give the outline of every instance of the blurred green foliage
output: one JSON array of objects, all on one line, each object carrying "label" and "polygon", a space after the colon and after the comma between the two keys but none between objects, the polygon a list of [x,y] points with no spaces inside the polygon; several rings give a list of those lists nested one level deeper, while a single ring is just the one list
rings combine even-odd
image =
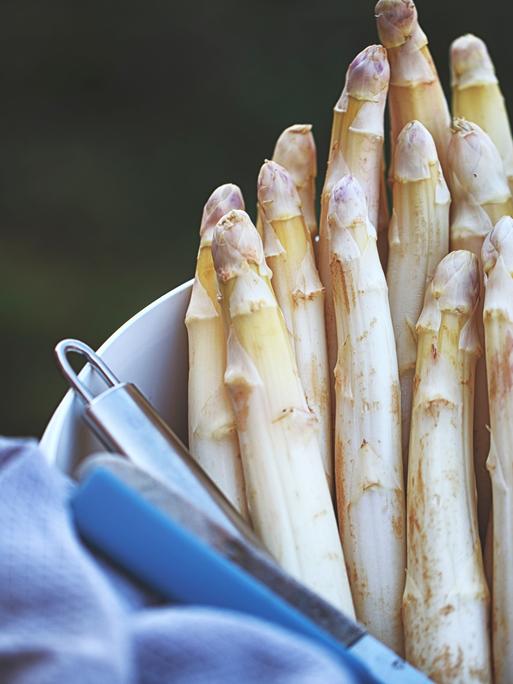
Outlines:
[{"label": "blurred green foliage", "polygon": [[[371,3],[345,0],[255,2],[166,2],[159,0],[79,3],[60,0],[3,0],[1,11],[0,70],[0,232],[2,283],[0,290],[1,376],[0,432],[39,435],[65,389],[53,362],[52,347],[61,337],[76,336],[96,346],[137,310],[192,275],[202,206],[213,187],[230,180],[241,185],[250,211],[254,211],[256,174],[263,159],[271,155],[275,139],[283,128],[293,123],[312,122],[319,152],[319,177],[322,181],[331,121],[331,109],[342,88],[347,64],[361,48],[377,40]],[[418,1],[419,12],[446,87],[448,83],[446,60],[449,42],[462,32],[474,31],[488,42],[507,94],[513,78],[508,67],[511,8],[505,0],[485,9],[472,2]]]}]

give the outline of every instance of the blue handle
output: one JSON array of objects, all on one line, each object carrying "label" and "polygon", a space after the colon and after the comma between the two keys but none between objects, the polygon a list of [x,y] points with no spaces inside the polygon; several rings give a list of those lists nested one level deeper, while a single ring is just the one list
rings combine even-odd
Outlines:
[{"label": "blue handle", "polygon": [[328,634],[256,580],[189,533],[106,470],[99,468],[80,486],[72,498],[71,505],[77,527],[83,538],[113,561],[167,599],[188,604],[198,604],[239,611],[271,622],[312,640],[335,656],[357,683],[368,684],[385,681],[370,674],[362,662]]}]

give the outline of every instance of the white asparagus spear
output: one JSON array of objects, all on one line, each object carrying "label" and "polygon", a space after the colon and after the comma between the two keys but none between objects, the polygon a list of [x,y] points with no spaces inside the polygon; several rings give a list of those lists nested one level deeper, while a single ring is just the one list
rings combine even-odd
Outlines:
[{"label": "white asparagus spear", "polygon": [[371,45],[358,54],[351,63],[347,71],[345,85],[341,95],[334,108],[330,148],[330,161],[336,147],[339,147],[351,174],[357,178],[365,192],[370,220],[374,227],[378,225],[380,198],[380,190],[383,167],[384,113],[390,73],[385,49],[380,45]]},{"label": "white asparagus spear", "polygon": [[375,8],[378,32],[381,42],[387,50],[388,60],[390,64],[389,109],[390,113],[392,158],[395,143],[400,132],[409,121],[418,120],[429,130],[435,142],[440,163],[447,179],[446,153],[450,138],[450,114],[440,81],[428,47],[427,37],[419,26],[416,5],[410,0],[379,0]]},{"label": "white asparagus spear", "polygon": [[214,235],[213,256],[221,292],[223,309],[229,326],[226,381],[236,416],[250,512],[256,531],[280,564],[294,576],[349,615],[354,612],[335,515],[322,463],[313,416],[309,410],[298,374],[290,336],[270,283],[270,271],[265,262],[261,240],[246,212],[233,210],[219,222]]},{"label": "white asparagus spear", "polygon": [[377,249],[375,228],[369,221],[364,191],[355,177],[350,175],[342,178],[333,188],[329,210],[332,283],[339,345],[336,373],[336,427],[335,454],[338,513],[343,545],[357,617],[372,634],[400,654],[403,649],[401,610],[405,566],[404,493],[401,451],[400,418],[400,394],[395,345],[386,284]]},{"label": "white asparagus spear", "polygon": [[381,197],[384,190],[383,174],[384,111],[389,79],[389,67],[383,46],[371,45],[358,54],[349,66],[343,91],[334,107],[327,172],[321,197],[318,259],[320,276],[326,292],[326,329],[330,372],[334,371],[338,349],[331,291],[329,259],[329,233],[327,229],[327,211],[332,187],[344,174],[351,173],[357,177],[366,193],[370,221],[376,226],[381,212],[382,236],[378,236],[382,263],[385,268],[388,251],[386,235],[387,224],[383,219],[386,197]]},{"label": "white asparagus spear", "polygon": [[403,606],[406,654],[408,660],[439,684],[458,682],[464,684],[491,682],[488,622],[489,595],[484,574],[477,524],[476,494],[472,458],[472,420],[475,360],[480,351],[476,323],[480,278],[477,258],[471,252],[460,250],[448,254],[440,263],[426,292],[425,304],[417,325],[418,347],[410,436],[407,499],[407,575]]},{"label": "white asparagus spear", "polygon": [[510,684],[513,680],[513,452],[513,219],[505,217],[499,221],[485,240],[482,252],[483,267],[486,274],[485,283],[484,321],[490,411],[491,447],[487,464],[491,475],[493,499],[493,599],[492,610],[494,670],[496,684]]},{"label": "white asparagus spear", "polygon": [[406,472],[407,466],[412,394],[417,350],[415,326],[422,309],[426,286],[432,278],[436,267],[449,250],[449,217],[450,195],[439,163],[435,145],[429,132],[420,122],[414,121],[407,124],[400,133],[396,145],[391,175],[393,183],[393,211],[389,229],[389,256],[387,272],[390,306],[396,342],[401,392],[401,405],[403,462]]},{"label": "white asparagus spear", "polygon": [[[498,219],[505,215],[513,215],[513,203],[499,153],[488,135],[477,125],[461,119],[456,119],[448,153],[448,161],[450,177],[449,184],[452,190],[450,237],[451,249],[467,249],[475,253],[480,263],[483,240]],[[491,504],[491,487],[489,475],[486,469],[486,460],[489,450],[489,416],[485,360],[481,358],[477,362],[474,425],[474,458],[478,496],[478,512],[481,537],[484,541]],[[482,281],[481,277],[480,309],[478,315],[478,334],[483,345],[482,302]]]},{"label": "white asparagus spear", "polygon": [[511,191],[513,187],[513,142],[509,120],[503,96],[485,43],[479,38],[470,34],[458,38],[452,43],[450,51],[452,84],[452,109],[454,117],[461,117],[478,125],[488,134],[495,145],[502,159]]},{"label": "white asparagus spear", "polygon": [[319,229],[318,260],[320,278],[325,290],[325,316],[329,371],[330,375],[330,392],[332,403],[332,416],[334,416],[335,407],[334,374],[338,352],[336,324],[331,284],[329,235],[328,222],[327,218],[331,193],[334,186],[343,176],[348,174],[349,170],[346,163],[339,143],[337,142],[331,150],[327,168],[325,180],[321,196],[321,205]]},{"label": "white asparagus spear", "polygon": [[319,444],[330,491],[333,491],[333,458],[332,453],[330,383],[325,326],[324,291],[317,272],[312,241],[301,210],[301,202],[291,175],[276,162],[266,160],[261,169],[258,180],[258,202],[264,214],[264,240],[267,262],[272,272],[272,285],[293,342],[299,374],[305,392],[308,405],[317,420]]},{"label": "white asparagus spear", "polygon": [[310,124],[296,124],[284,130],[277,140],[272,159],[287,170],[292,178],[298,193],[301,203],[301,207],[305,222],[313,239],[317,232],[317,223],[315,205],[315,185],[317,173],[317,157],[315,143]]},{"label": "white asparagus spear", "polygon": [[204,208],[200,231],[200,243],[191,298],[185,319],[189,342],[188,420],[189,436],[189,449],[193,457],[244,517],[248,516],[244,487],[244,481],[234,414],[229,396],[224,384],[224,376],[226,365],[226,338],[221,309],[217,299],[217,281],[211,253],[211,247],[214,228],[218,220],[228,211],[235,208],[243,209],[244,203],[240,189],[232,184],[226,184],[217,188],[211,195]]}]

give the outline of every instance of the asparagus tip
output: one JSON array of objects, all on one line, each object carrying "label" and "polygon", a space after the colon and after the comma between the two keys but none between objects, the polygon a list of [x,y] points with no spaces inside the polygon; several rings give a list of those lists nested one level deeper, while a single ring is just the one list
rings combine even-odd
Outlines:
[{"label": "asparagus tip", "polygon": [[251,263],[255,264],[263,274],[267,275],[261,239],[248,214],[244,210],[233,209],[223,216],[215,227],[212,248],[212,254],[215,268],[220,281],[225,282],[239,274]]},{"label": "asparagus tip", "polygon": [[244,209],[244,200],[240,188],[234,184],[228,183],[216,188],[210,196],[204,207],[200,229],[200,236],[204,236],[207,231],[212,231],[220,219],[228,212],[232,209]]},{"label": "asparagus tip", "polygon": [[406,124],[398,136],[393,161],[393,179],[402,182],[407,182],[425,179],[430,177],[430,166],[438,161],[436,147],[431,135],[425,126],[416,119]]},{"label": "asparagus tip", "polygon": [[306,135],[311,132],[312,128],[312,124],[293,124],[284,130],[280,137],[287,135]]},{"label": "asparagus tip", "polygon": [[381,41],[386,48],[398,47],[404,44],[416,31],[420,29],[418,25],[418,17],[416,7],[412,0],[379,0],[375,7],[375,14],[379,36]]},{"label": "asparagus tip", "polygon": [[312,132],[312,124],[295,124],[285,129],[278,138],[273,154],[273,161],[274,161],[287,169],[291,175],[297,187],[303,186],[306,182],[317,174],[316,163],[316,147]]},{"label": "asparagus tip", "polygon": [[499,257],[502,257],[504,263],[508,271],[513,275],[513,219],[509,216],[504,216],[496,223],[494,227],[488,234],[483,244],[482,251],[482,260],[484,272],[488,274],[494,267]]},{"label": "asparagus tip", "polygon": [[478,260],[474,253],[467,250],[456,250],[445,256],[436,268],[430,290],[433,298],[438,301],[438,308],[442,311],[449,311],[464,314],[470,314],[476,305],[480,287],[480,277]]},{"label": "asparagus tip", "polygon": [[301,215],[301,202],[298,193],[291,175],[284,167],[274,161],[266,160],[262,166],[258,178],[258,202],[267,220],[270,221]]},{"label": "asparagus tip", "polygon": [[368,211],[365,193],[356,177],[352,175],[345,175],[334,185],[330,197],[328,213],[328,220],[330,224],[334,223],[347,228],[363,223],[367,221]]},{"label": "asparagus tip", "polygon": [[504,202],[510,198],[510,193],[501,157],[496,147],[490,138],[478,125],[461,118],[455,118],[452,127],[453,132],[448,149],[448,159],[450,172],[458,187],[462,188],[465,193],[470,193],[479,204],[496,203]]},{"label": "asparagus tip", "polygon": [[461,136],[465,136],[469,134],[474,132],[481,131],[480,127],[476,124],[467,120],[462,117],[454,117],[452,123],[452,132]]},{"label": "asparagus tip", "polygon": [[382,45],[371,45],[362,50],[353,60],[348,68],[346,86],[347,95],[364,100],[376,100],[386,96],[390,75],[390,70],[386,50]]},{"label": "asparagus tip", "polygon": [[352,97],[357,100],[362,100],[370,102],[379,102],[385,104],[390,78],[390,67],[387,57],[387,52],[382,45],[370,45],[358,53],[349,66],[347,70],[344,88],[335,106],[335,110],[342,111],[347,110],[347,98]]},{"label": "asparagus tip", "polygon": [[493,64],[491,60],[485,43],[479,38],[471,34],[466,34],[454,40],[450,48],[451,76],[451,84],[460,89],[478,84],[491,83],[496,83],[497,81]]}]

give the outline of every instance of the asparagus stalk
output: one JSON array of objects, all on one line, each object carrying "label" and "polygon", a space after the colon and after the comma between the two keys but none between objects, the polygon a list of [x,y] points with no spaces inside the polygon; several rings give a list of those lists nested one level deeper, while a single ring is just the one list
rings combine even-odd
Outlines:
[{"label": "asparagus stalk", "polygon": [[311,236],[303,218],[300,198],[291,175],[276,162],[268,161],[262,165],[258,181],[258,201],[264,215],[266,256],[268,264],[272,272],[272,285],[293,341],[299,374],[306,396],[306,400],[318,423],[318,439],[326,476],[331,490],[333,486],[333,464],[331,438],[331,418],[330,385],[325,326],[324,291],[317,272]]},{"label": "asparagus stalk", "polygon": [[348,174],[349,170],[346,163],[338,141],[331,150],[324,184],[321,196],[321,205],[319,229],[318,261],[320,278],[325,290],[325,317],[329,372],[330,381],[329,385],[332,402],[332,417],[335,409],[334,374],[338,352],[335,314],[333,300],[331,284],[330,257],[328,220],[328,212],[331,193],[334,186],[343,176]]},{"label": "asparagus stalk", "polygon": [[422,309],[426,286],[430,281],[439,262],[447,253],[449,248],[449,215],[450,195],[444,179],[433,140],[427,129],[418,120],[407,124],[400,133],[397,141],[392,169],[393,191],[393,211],[389,229],[389,242],[390,248],[387,275],[391,312],[396,342],[401,390],[401,405],[403,461],[406,470],[407,463],[413,383],[417,352],[415,326]]},{"label": "asparagus stalk", "polygon": [[479,268],[477,258],[468,251],[454,251],[441,261],[426,292],[425,304],[417,325],[418,346],[411,426],[407,494],[407,575],[403,606],[406,658],[435,681],[441,683],[491,682],[488,619],[489,596],[484,573],[478,532],[474,476],[472,464],[472,421],[475,360],[480,352],[475,313],[479,294]]},{"label": "asparagus stalk", "polygon": [[364,191],[354,176],[345,176],[333,188],[329,210],[332,281],[339,347],[336,375],[336,425],[335,458],[337,499],[340,528],[357,618],[377,637],[400,654],[403,649],[401,606],[405,567],[404,496],[401,450],[399,385],[395,344],[385,279],[376,246],[376,230],[369,220]]},{"label": "asparagus stalk", "polygon": [[[513,215],[513,203],[499,153],[490,138],[477,125],[457,118],[454,123],[454,130],[448,152],[449,171],[451,177],[450,184],[453,199],[450,232],[451,249],[467,249],[473,252],[480,261],[482,245],[485,237],[498,219],[505,215]],[[477,364],[476,381],[474,429],[474,456],[478,496],[478,509],[481,538],[484,539],[491,503],[491,487],[489,475],[486,469],[486,460],[489,450],[489,416],[485,359],[480,359]],[[482,303],[482,277],[478,322],[478,333],[483,344]]]},{"label": "asparagus stalk", "polygon": [[185,320],[188,332],[189,350],[188,414],[189,448],[193,457],[243,516],[248,516],[239,446],[231,402],[224,384],[224,375],[226,364],[226,338],[222,314],[217,297],[217,281],[212,258],[211,247],[214,228],[218,220],[229,210],[244,207],[244,202],[239,188],[231,183],[219,187],[212,193],[204,208],[200,231],[200,243],[191,298]]},{"label": "asparagus stalk", "polygon": [[315,142],[311,131],[312,127],[310,124],[296,124],[284,130],[277,140],[272,159],[287,170],[291,176],[296,187],[301,203],[301,207],[305,222],[313,238],[317,233],[317,223],[315,207],[315,183],[317,172],[317,159]]},{"label": "asparagus stalk", "polygon": [[479,37],[469,34],[456,39],[452,44],[450,52],[452,80],[452,108],[454,116],[464,118],[477,124],[488,134],[495,145],[502,159],[509,186],[513,189],[513,143],[509,121],[504,99],[485,43]]},{"label": "asparagus stalk", "polygon": [[330,160],[335,149],[339,147],[350,171],[358,180],[365,192],[370,220],[373,226],[378,226],[383,158],[384,128],[384,113],[390,73],[385,50],[381,45],[371,45],[358,54],[348,68],[345,85],[341,95],[334,108],[330,148]]},{"label": "asparagus stalk", "polygon": [[509,217],[503,217],[495,226],[484,242],[482,255],[485,278],[484,324],[486,343],[486,358],[488,370],[488,389],[490,405],[491,445],[488,466],[491,475],[493,496],[493,601],[492,612],[495,683],[509,684],[513,679],[513,442],[513,220]]},{"label": "asparagus stalk", "polygon": [[446,154],[450,138],[450,116],[446,100],[429,50],[427,37],[419,26],[416,5],[410,0],[379,0],[375,8],[379,38],[387,50],[390,68],[389,106],[390,112],[392,153],[399,133],[409,121],[418,120],[427,128],[433,137],[441,165],[447,179]]},{"label": "asparagus stalk", "polygon": [[246,213],[234,209],[218,223],[214,236],[213,256],[221,292],[223,309],[229,326],[226,379],[236,417],[250,512],[257,532],[280,564],[291,574],[351,616],[354,612],[334,511],[321,459],[314,418],[309,410],[298,374],[290,337],[270,283],[270,271],[265,262],[260,238]]}]

